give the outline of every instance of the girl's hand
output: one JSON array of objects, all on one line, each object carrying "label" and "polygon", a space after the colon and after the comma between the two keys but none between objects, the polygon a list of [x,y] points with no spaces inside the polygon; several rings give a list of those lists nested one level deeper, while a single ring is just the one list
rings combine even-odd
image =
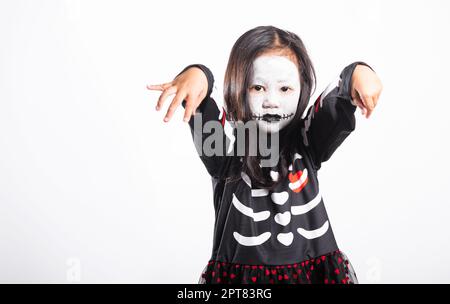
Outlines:
[{"label": "girl's hand", "polygon": [[159,111],[163,105],[166,98],[170,95],[176,94],[171,103],[164,118],[165,123],[169,121],[177,107],[181,104],[183,100],[186,100],[184,117],[183,120],[187,123],[190,119],[191,115],[195,114],[197,108],[206,96],[208,89],[208,81],[206,76],[200,68],[192,67],[176,77],[173,81],[157,85],[147,85],[147,89],[152,90],[156,90],[163,91],[159,98],[156,106],[156,110]]},{"label": "girl's hand", "polygon": [[361,108],[362,114],[369,118],[377,103],[382,90],[382,85],[380,80],[374,71],[368,67],[364,65],[358,64],[355,68],[352,76],[351,85],[351,96],[354,103],[360,108]]}]

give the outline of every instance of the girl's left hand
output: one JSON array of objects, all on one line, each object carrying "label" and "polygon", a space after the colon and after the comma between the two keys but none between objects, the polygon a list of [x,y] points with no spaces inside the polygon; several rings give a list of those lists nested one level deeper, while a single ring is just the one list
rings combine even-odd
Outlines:
[{"label": "girl's left hand", "polygon": [[352,99],[356,106],[361,107],[362,114],[369,118],[374,109],[377,104],[380,95],[382,90],[382,85],[380,80],[374,71],[368,67],[364,65],[358,64],[355,68],[352,76],[351,85],[351,95]]}]

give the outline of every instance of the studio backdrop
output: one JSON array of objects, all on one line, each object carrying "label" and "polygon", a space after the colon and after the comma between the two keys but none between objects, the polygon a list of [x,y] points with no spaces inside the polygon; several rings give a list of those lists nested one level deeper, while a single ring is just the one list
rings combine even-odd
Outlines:
[{"label": "studio backdrop", "polygon": [[383,90],[374,113],[368,120],[356,110],[356,129],[319,171],[321,190],[339,247],[349,256],[361,283],[450,283],[450,236],[449,137],[450,129],[448,89],[450,64],[449,53],[450,5],[448,1],[264,1],[200,1],[0,0],[0,283],[195,283],[211,254],[214,223],[214,212],[211,179],[196,152],[188,125],[182,121],[183,111],[178,109],[169,123],[162,122],[171,97],[159,113],[154,109],[160,94],[146,89],[146,85],[171,81],[187,64],[202,63],[212,70],[218,92],[222,92],[225,70],[232,45],[245,31],[260,25],[272,25],[296,33],[304,41],[317,73],[317,87],[310,104],[347,65],[355,61],[364,61],[371,65],[383,83]]}]

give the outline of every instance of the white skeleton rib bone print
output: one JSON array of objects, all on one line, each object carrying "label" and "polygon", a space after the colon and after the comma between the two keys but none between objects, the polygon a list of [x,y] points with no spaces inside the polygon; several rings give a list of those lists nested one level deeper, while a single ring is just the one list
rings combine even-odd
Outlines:
[{"label": "white skeleton rib bone print", "polygon": [[[290,211],[276,213],[273,217],[275,223],[281,226],[287,226],[291,221],[292,216],[306,214],[317,206],[321,201],[321,195],[319,190],[315,197],[305,204],[299,205],[294,205],[290,207]],[[301,191],[308,181],[308,172],[306,168],[301,171],[293,173],[293,163],[298,159],[302,159],[301,155],[296,152],[293,162],[289,167],[289,188],[292,192],[297,193]],[[256,212],[251,208],[247,206],[238,199],[233,192],[232,203],[237,210],[244,215],[250,218],[255,222],[264,221],[271,217],[271,212],[267,210]],[[271,232],[267,231],[255,236],[244,236],[234,230],[233,235],[238,243],[245,246],[255,246],[260,245],[269,240],[271,236]],[[301,227],[296,228],[297,233],[307,239],[314,239],[322,236],[329,230],[329,223],[327,219],[322,226],[313,230],[308,230]],[[252,189],[251,181],[248,175],[242,172],[241,176],[243,180],[251,190],[251,197],[260,197],[269,196],[269,191],[265,189]],[[270,194],[270,198],[273,203],[277,205],[284,205],[289,199],[289,191],[283,191],[281,192],[275,192]],[[279,232],[276,237],[279,242],[286,246],[290,246],[295,238],[292,232],[285,233]],[[275,181],[279,176],[278,172],[271,170],[271,176]]]}]

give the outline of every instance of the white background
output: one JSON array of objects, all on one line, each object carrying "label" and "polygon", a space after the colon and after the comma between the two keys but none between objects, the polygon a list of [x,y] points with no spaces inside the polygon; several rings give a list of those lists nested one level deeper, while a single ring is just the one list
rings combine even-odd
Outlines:
[{"label": "white background", "polygon": [[314,99],[345,66],[358,59],[370,63],[382,80],[385,89],[372,116],[367,121],[358,110],[356,129],[320,171],[319,177],[326,206],[338,244],[351,260],[361,283],[450,283],[450,226],[449,143],[449,53],[450,6],[447,1],[103,1],[34,1],[0,0],[0,282],[123,283],[195,283],[211,255],[214,217],[210,179],[195,151],[188,126],[182,122],[182,111],[178,110],[170,123],[163,123],[163,113],[154,110],[159,93],[146,90],[146,84],[168,82],[189,63],[204,63],[214,72],[217,86],[221,87],[230,50],[236,39],[246,31],[260,25],[272,25],[297,33],[304,41],[317,70],[318,86]]}]

